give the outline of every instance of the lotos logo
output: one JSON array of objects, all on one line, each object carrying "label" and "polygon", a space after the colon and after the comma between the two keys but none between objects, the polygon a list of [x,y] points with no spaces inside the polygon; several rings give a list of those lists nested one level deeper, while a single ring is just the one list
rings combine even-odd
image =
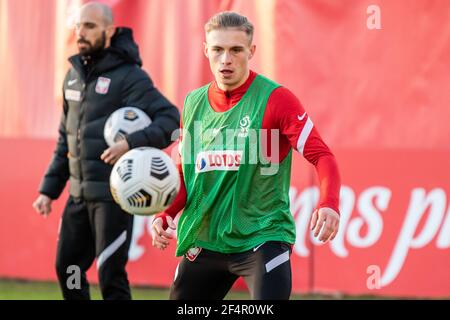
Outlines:
[{"label": "lotos logo", "polygon": [[196,160],[196,173],[206,172],[211,171],[237,171],[241,163],[242,155],[242,151],[230,150],[222,150],[218,151],[205,151],[198,153]]},{"label": "lotos logo", "polygon": [[203,170],[206,166],[206,160],[203,158],[198,158],[196,165],[197,170],[196,171],[198,172]]}]

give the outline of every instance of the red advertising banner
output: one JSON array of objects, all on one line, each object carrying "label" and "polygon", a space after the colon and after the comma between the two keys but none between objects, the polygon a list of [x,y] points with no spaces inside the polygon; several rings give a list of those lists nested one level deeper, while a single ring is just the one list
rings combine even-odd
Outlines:
[{"label": "red advertising banner", "polygon": [[[411,151],[407,152],[366,150],[362,151],[338,150],[336,154],[341,169],[343,184],[341,191],[341,219],[340,230],[333,242],[323,245],[314,240],[309,229],[310,217],[318,199],[318,189],[314,184],[315,173],[308,164],[297,155],[292,176],[291,197],[291,210],[296,222],[297,238],[292,257],[293,292],[314,292],[379,295],[446,297],[450,295],[449,255],[450,241],[450,210],[448,200],[450,193],[450,171],[437,172],[433,167],[445,167],[450,153],[431,151],[427,154]],[[50,218],[44,219],[33,211],[31,207],[42,172],[47,166],[53,147],[53,142],[38,142],[31,140],[13,140],[0,140],[0,148],[11,151],[0,162],[3,174],[0,182],[2,222],[0,226],[0,275],[4,277],[39,279],[56,279],[54,268],[58,224],[67,194],[56,201]],[[174,243],[165,251],[160,251],[152,247],[150,233],[151,217],[135,217],[132,245],[130,249],[128,270],[131,283],[168,287],[173,278],[178,260],[174,255]],[[96,270],[95,265],[89,272],[90,279],[96,280]]]}]

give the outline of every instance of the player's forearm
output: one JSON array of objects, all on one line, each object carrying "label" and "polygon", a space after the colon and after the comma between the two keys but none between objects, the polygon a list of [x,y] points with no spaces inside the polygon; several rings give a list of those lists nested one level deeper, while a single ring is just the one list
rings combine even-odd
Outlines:
[{"label": "player's forearm", "polygon": [[178,165],[178,167],[180,178],[180,189],[176,197],[170,206],[163,212],[157,215],[156,218],[160,217],[161,218],[163,219],[163,229],[167,229],[168,225],[166,219],[169,215],[173,220],[179,212],[184,209],[186,203],[187,195],[186,189],[184,181],[184,178],[181,165]]},{"label": "player's forearm", "polygon": [[339,214],[339,196],[341,184],[339,171],[335,157],[332,155],[326,155],[319,158],[315,167],[318,177],[319,181],[320,193],[320,197],[319,201],[318,208],[328,207],[334,210]]},{"label": "player's forearm", "polygon": [[181,180],[179,193],[177,195],[173,202],[164,212],[173,218],[180,212],[180,211],[184,209],[186,202],[186,195],[187,197],[186,188],[183,180]]}]

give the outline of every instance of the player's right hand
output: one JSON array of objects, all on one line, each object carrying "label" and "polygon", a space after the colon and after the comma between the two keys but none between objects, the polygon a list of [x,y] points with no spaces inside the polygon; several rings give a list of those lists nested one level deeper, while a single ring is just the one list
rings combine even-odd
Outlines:
[{"label": "player's right hand", "polygon": [[152,243],[153,246],[161,250],[165,250],[170,243],[170,239],[173,239],[173,235],[169,232],[172,230],[176,230],[176,226],[171,217],[167,215],[168,216],[163,216],[166,220],[168,227],[165,231],[163,227],[164,222],[162,217],[158,217],[154,219],[151,229]]},{"label": "player's right hand", "polygon": [[42,194],[40,194],[37,199],[36,199],[32,205],[35,210],[39,213],[45,217],[47,217],[50,213],[52,209],[51,210],[51,205],[53,200],[47,196]]}]

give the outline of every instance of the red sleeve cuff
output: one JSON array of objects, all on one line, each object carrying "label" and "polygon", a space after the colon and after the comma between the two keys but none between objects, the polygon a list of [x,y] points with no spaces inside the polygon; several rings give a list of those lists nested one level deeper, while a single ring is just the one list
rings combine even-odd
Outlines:
[{"label": "red sleeve cuff", "polygon": [[160,213],[156,215],[155,214],[155,219],[160,218],[161,218],[163,222],[163,226],[162,226],[165,231],[168,227],[167,218],[169,215],[165,212],[161,212],[163,213]]},{"label": "red sleeve cuff", "polygon": [[340,176],[336,160],[333,155],[327,155],[320,157],[316,165],[317,174],[318,174],[320,193],[320,197],[319,201],[318,208],[322,208],[327,207],[332,209],[340,215],[339,208],[339,200],[341,184],[340,180]]}]

